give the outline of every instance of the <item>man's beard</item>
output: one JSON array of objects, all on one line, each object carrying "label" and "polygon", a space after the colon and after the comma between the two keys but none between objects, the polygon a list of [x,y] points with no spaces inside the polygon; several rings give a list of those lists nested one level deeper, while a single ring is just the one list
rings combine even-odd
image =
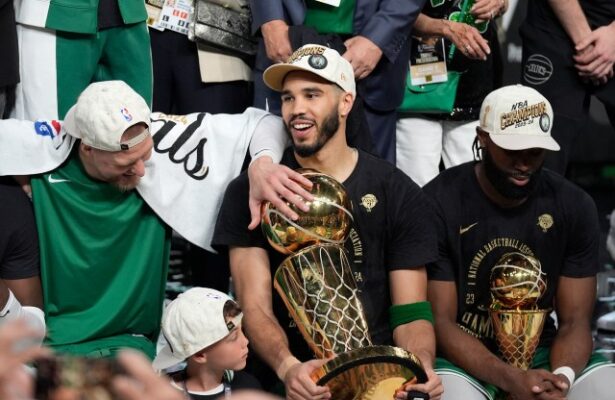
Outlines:
[{"label": "man's beard", "polygon": [[290,127],[294,119],[301,117],[301,115],[296,116],[288,122],[285,126],[286,131],[292,141],[293,149],[297,155],[304,158],[312,156],[320,151],[328,141],[332,138],[339,128],[339,114],[336,107],[323,121],[321,125],[318,126],[317,137],[314,143],[310,144],[298,144],[293,140]]},{"label": "man's beard", "polygon": [[128,192],[136,188],[136,187],[140,181],[140,177],[136,177],[138,178],[134,179],[127,180],[129,179],[120,179],[111,183],[115,187],[122,192]]},{"label": "man's beard", "polygon": [[482,155],[482,161],[486,176],[489,181],[496,190],[499,193],[506,198],[511,199],[518,200],[526,198],[534,191],[540,179],[542,167],[542,165],[532,172],[524,175],[529,176],[529,180],[525,185],[521,186],[516,185],[508,179],[516,174],[511,174],[500,169],[495,165],[489,153],[483,148]]}]

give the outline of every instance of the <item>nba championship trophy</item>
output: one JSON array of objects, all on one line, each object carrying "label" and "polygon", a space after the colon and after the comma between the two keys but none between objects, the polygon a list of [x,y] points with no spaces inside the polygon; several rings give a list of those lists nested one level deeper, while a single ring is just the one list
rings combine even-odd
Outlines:
[{"label": "nba championship trophy", "polygon": [[515,252],[503,255],[491,271],[490,285],[492,296],[492,302],[490,313],[499,350],[506,362],[524,370],[529,369],[541,335],[545,319],[550,310],[541,310],[537,308],[537,302],[546,290],[546,284],[539,260],[533,257]]},{"label": "nba championship trophy", "polygon": [[407,381],[424,382],[428,379],[417,357],[402,349],[390,346],[373,346],[346,250],[342,247],[350,231],[352,220],[350,201],[343,186],[331,177],[313,170],[298,170],[313,183],[312,193],[314,200],[309,204],[310,210],[305,213],[289,204],[299,216],[298,221],[291,221],[274,208],[269,202],[264,205],[262,227],[271,245],[277,250],[285,254],[292,254],[281,263],[274,276],[274,285],[291,314],[303,336],[317,358],[334,358],[312,374],[312,379],[319,385],[328,385],[334,400],[350,400],[393,399],[395,390]]}]

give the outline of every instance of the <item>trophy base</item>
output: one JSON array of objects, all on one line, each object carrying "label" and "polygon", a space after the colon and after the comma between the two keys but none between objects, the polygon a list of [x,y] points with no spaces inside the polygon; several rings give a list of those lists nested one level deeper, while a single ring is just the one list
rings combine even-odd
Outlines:
[{"label": "trophy base", "polygon": [[408,381],[413,381],[420,383],[427,381],[427,377],[418,358],[412,354],[400,348],[389,346],[368,346],[340,354],[312,374],[312,378],[321,386],[328,386],[332,395],[332,399],[339,400],[370,400],[393,399],[395,390]]}]

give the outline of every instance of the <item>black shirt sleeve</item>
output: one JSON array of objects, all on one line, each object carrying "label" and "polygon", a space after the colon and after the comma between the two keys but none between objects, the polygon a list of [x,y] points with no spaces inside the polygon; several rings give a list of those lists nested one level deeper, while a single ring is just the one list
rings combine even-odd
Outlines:
[{"label": "black shirt sleeve", "polygon": [[39,252],[38,237],[31,203],[20,187],[16,185],[6,185],[0,182],[0,278],[10,280],[29,278],[40,275]]},{"label": "black shirt sleeve", "polygon": [[567,202],[566,212],[567,226],[566,232],[569,237],[565,251],[564,265],[562,266],[561,275],[574,278],[578,278],[594,276],[597,274],[599,267],[599,251],[600,229],[598,219],[598,215],[595,203],[588,194],[573,186],[577,193],[571,194],[563,194],[564,198],[568,198],[572,200]]},{"label": "black shirt sleeve", "polygon": [[433,220],[434,229],[436,233],[437,247],[438,256],[436,261],[429,263],[427,266],[428,279],[432,280],[449,281],[455,281],[455,263],[453,259],[453,254],[450,247],[453,241],[449,236],[449,230],[447,222],[450,222],[440,204],[440,198],[444,198],[447,194],[440,191],[439,180],[433,180],[424,187],[425,194],[432,200]]},{"label": "black shirt sleeve", "polygon": [[267,244],[259,226],[253,230],[248,229],[251,217],[248,203],[249,195],[249,180],[246,172],[244,172],[230,183],[227,188],[224,197],[218,216],[212,242],[212,246],[219,251],[223,251],[230,246],[247,247],[261,247],[265,248]]},{"label": "black shirt sleeve", "polygon": [[387,217],[390,218],[390,227],[387,260],[386,264],[390,270],[401,269],[423,266],[437,259],[437,239],[434,224],[433,208],[430,201],[416,184],[402,172],[396,169],[392,172],[388,187],[388,208]]}]

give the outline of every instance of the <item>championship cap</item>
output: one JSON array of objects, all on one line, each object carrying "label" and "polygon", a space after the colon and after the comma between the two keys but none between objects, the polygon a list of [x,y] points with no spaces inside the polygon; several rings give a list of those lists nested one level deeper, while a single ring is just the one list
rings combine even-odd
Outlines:
[{"label": "championship cap", "polygon": [[561,148],[551,135],[551,130],[553,122],[553,110],[548,100],[536,90],[522,85],[512,85],[493,90],[484,100],[481,107],[479,119],[481,129],[489,133],[490,139],[499,147],[509,150],[521,150],[533,148],[543,148],[549,150],[557,151]]},{"label": "championship cap", "polygon": [[162,333],[165,340],[164,345],[153,361],[153,367],[157,370],[162,370],[180,363],[201,350],[218,342],[223,339],[239,326],[243,316],[242,312],[227,322],[223,313],[224,307],[227,302],[235,302],[228,295],[214,289],[194,287],[181,294],[166,307],[162,319]]},{"label": "championship cap", "polygon": [[[150,118],[150,110],[144,99],[123,81],[105,81],[92,83],[81,93],[75,105],[70,108],[64,120],[64,127],[71,136],[81,139],[83,143],[100,150],[115,152],[130,149],[143,141],[149,136]],[[121,142],[121,137],[127,129],[139,123],[146,124],[148,128],[137,136],[127,141]]]},{"label": "championship cap", "polygon": [[263,78],[268,87],[281,93],[284,80],[287,74],[293,71],[307,71],[317,75],[328,81],[337,85],[345,91],[356,95],[356,88],[353,69],[350,63],[345,59],[335,50],[325,46],[314,44],[306,44],[294,52],[285,63],[275,64],[266,69],[263,74]]}]

